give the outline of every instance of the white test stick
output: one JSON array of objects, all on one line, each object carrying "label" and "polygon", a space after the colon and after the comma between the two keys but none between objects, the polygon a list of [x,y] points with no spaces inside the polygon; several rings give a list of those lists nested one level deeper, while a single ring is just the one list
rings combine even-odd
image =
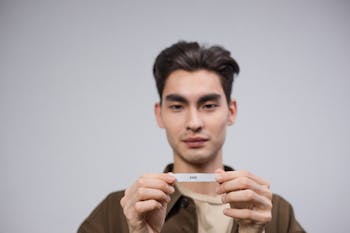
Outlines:
[{"label": "white test stick", "polygon": [[215,178],[216,174],[214,173],[176,173],[172,174],[175,176],[177,182],[215,182],[216,180]]}]

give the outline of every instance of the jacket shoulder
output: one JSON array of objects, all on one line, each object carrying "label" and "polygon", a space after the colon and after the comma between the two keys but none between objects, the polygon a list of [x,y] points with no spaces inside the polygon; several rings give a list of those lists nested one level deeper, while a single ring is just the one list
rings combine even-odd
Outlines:
[{"label": "jacket shoulder", "polygon": [[272,203],[273,207],[272,208],[272,217],[271,222],[267,225],[266,230],[266,232],[275,233],[280,233],[284,232],[293,233],[302,233],[306,231],[301,227],[301,226],[296,219],[292,205],[286,200],[281,196],[277,194],[273,194]]},{"label": "jacket shoulder", "polygon": [[112,233],[116,232],[121,233],[128,232],[128,227],[126,221],[120,202],[121,199],[124,195],[124,190],[114,192],[108,195],[92,212],[84,221],[78,229],[78,233],[103,233],[107,232]]}]

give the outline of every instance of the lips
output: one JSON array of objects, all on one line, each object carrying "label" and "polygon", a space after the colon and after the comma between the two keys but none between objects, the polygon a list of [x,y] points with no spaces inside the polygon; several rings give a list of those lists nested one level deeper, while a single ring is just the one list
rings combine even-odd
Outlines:
[{"label": "lips", "polygon": [[208,140],[207,138],[197,137],[193,137],[191,138],[187,138],[182,141],[190,148],[199,148],[204,146],[205,142],[209,141]]}]

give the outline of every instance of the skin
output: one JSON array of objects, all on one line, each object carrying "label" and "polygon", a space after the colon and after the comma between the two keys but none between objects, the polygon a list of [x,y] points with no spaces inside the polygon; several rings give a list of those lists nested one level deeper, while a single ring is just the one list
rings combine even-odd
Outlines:
[{"label": "skin", "polygon": [[[222,149],[225,139],[227,127],[235,123],[237,112],[236,100],[232,100],[228,103],[221,85],[219,76],[212,72],[204,70],[189,72],[182,70],[176,70],[169,75],[163,91],[162,104],[155,103],[155,114],[159,127],[165,129],[168,141],[173,150],[174,168],[174,173],[182,172],[187,173],[197,172],[202,173],[217,173],[217,182],[205,183],[183,183],[183,185],[195,192],[210,195],[221,195],[224,203],[229,203],[231,207],[224,210],[223,214],[233,218],[239,223],[239,232],[262,232],[265,223],[271,221],[272,194],[269,188],[269,182],[247,171],[233,171],[227,172],[223,171]],[[164,222],[167,204],[170,200],[170,194],[174,192],[175,178],[170,174],[146,174],[133,183],[126,191],[121,203],[128,222],[130,232],[137,233],[143,233],[160,232]]]}]

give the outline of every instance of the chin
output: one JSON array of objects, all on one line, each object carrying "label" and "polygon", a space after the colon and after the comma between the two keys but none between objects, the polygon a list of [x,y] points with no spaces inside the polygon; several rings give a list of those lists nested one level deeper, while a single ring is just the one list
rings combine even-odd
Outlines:
[{"label": "chin", "polygon": [[181,156],[183,160],[190,164],[195,165],[203,165],[208,163],[215,159],[215,156],[201,153],[189,153],[191,154],[186,154],[182,156]]}]

